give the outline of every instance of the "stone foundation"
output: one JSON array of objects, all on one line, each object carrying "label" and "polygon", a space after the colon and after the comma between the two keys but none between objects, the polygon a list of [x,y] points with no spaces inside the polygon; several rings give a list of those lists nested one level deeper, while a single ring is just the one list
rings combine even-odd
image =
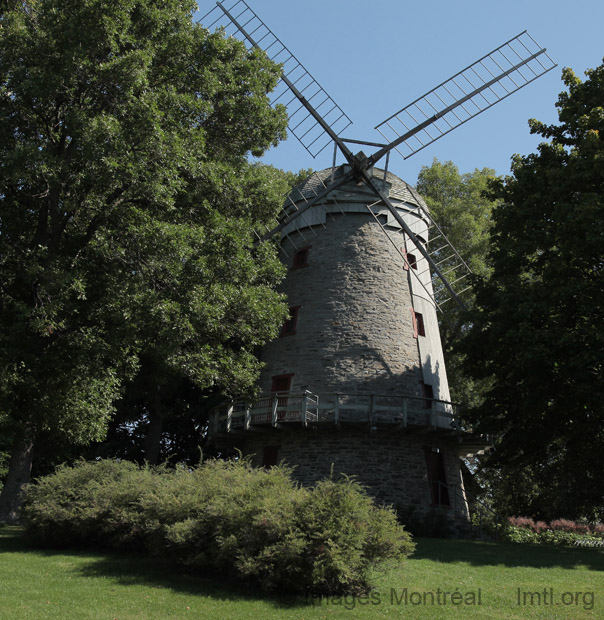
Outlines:
[{"label": "stone foundation", "polygon": [[[295,466],[293,477],[303,485],[309,486],[333,473],[336,478],[342,473],[352,476],[367,488],[368,493],[379,502],[393,505],[397,509],[414,509],[415,514],[423,513],[435,505],[431,494],[426,455],[427,451],[441,454],[447,484],[463,488],[458,455],[450,443],[435,436],[383,431],[370,431],[366,429],[340,429],[310,428],[303,431],[276,430],[271,432],[240,435],[234,444],[246,455],[253,455],[252,464],[262,467],[266,447],[274,454],[276,447],[277,461]],[[451,510],[459,515],[467,517],[467,506],[462,495],[450,498]]]}]

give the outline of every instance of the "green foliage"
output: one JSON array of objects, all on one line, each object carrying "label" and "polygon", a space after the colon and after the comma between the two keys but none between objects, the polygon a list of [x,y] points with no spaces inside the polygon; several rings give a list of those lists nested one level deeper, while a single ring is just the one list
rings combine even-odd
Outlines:
[{"label": "green foliage", "polygon": [[195,3],[176,0],[128,0],[107,3],[96,0],[46,0],[24,9],[16,2],[2,13],[0,50],[0,321],[12,327],[0,333],[0,412],[22,453],[22,472],[9,472],[11,496],[1,496],[0,519],[5,517],[7,499],[14,504],[16,481],[28,478],[25,450],[37,440],[83,443],[102,439],[125,382],[144,366],[155,383],[149,394],[176,378],[186,378],[201,389],[244,391],[252,385],[260,368],[253,350],[275,334],[287,310],[274,288],[283,271],[271,245],[253,251],[254,231],[278,211],[287,182],[282,174],[248,161],[285,137],[286,116],[284,108],[271,109],[267,94],[277,83],[280,67],[221,32],[211,34],[191,21]]},{"label": "green foliage", "polygon": [[502,540],[508,540],[509,542],[522,543],[539,543],[539,534],[529,529],[522,527],[509,525],[502,528]]},{"label": "green foliage", "polygon": [[468,173],[461,174],[455,164],[450,161],[442,163],[436,157],[430,167],[422,166],[418,176],[417,189],[425,200],[433,218],[452,244],[466,261],[476,275],[487,275],[490,270],[487,256],[489,248],[490,231],[492,224],[491,214],[497,203],[487,193],[492,182],[497,178],[494,170],[485,168]]},{"label": "green foliage", "polygon": [[578,534],[560,530],[545,530],[537,535],[539,543],[543,544],[559,546],[572,546],[579,540],[583,539],[585,536]]},{"label": "green foliage", "polygon": [[72,467],[63,466],[52,475],[40,479],[27,489],[24,511],[28,532],[37,542],[48,545],[104,545],[119,548],[145,549],[152,555],[170,559],[195,571],[210,572],[215,571],[257,584],[264,589],[318,594],[360,592],[366,590],[371,569],[384,559],[401,559],[412,552],[414,546],[409,536],[397,522],[392,510],[375,506],[360,486],[349,479],[321,481],[312,489],[304,489],[293,483],[288,468],[253,469],[247,461],[210,461],[193,470],[181,467],[175,469],[139,467],[131,463],[101,460],[94,462],[81,461]]},{"label": "green foliage", "polygon": [[93,466],[82,461],[73,467],[61,466],[54,475],[38,479],[31,491],[28,510],[30,531],[37,541],[43,544],[63,546],[92,544],[141,548],[145,542],[136,506],[143,495],[153,493],[153,488],[160,479],[148,469],[142,469],[130,462],[97,461]]},{"label": "green foliage", "polygon": [[[483,405],[472,413],[479,430],[499,436],[496,448],[487,458],[487,464],[508,481],[511,494],[501,498],[497,510],[529,513],[548,520],[560,514],[598,520],[604,517],[604,479],[601,475],[601,455],[604,450],[604,431],[602,401],[604,379],[602,351],[604,347],[604,160],[604,65],[589,71],[584,83],[567,68],[562,75],[568,91],[561,94],[558,102],[560,125],[547,126],[532,120],[530,130],[550,140],[541,144],[536,154],[514,158],[513,175],[495,185],[492,196],[502,202],[495,210],[490,259],[494,271],[477,287],[476,308],[471,317],[472,328],[462,348],[467,356],[466,370],[478,381],[493,381]],[[514,493],[517,483],[531,488],[530,494]]]},{"label": "green foliage", "polygon": [[[156,464],[164,461],[196,463],[200,454],[198,448],[203,427],[207,420],[207,411],[217,399],[223,400],[225,395],[240,397],[253,391],[259,367],[256,351],[261,344],[275,335],[275,320],[283,315],[282,302],[271,289],[282,266],[275,262],[271,246],[257,248],[255,261],[247,248],[228,247],[235,241],[222,233],[223,224],[217,221],[211,232],[217,243],[203,252],[203,256],[228,257],[227,263],[206,268],[205,273],[216,273],[216,278],[212,283],[200,281],[198,277],[190,278],[180,287],[174,272],[170,281],[183,299],[189,292],[204,300],[203,312],[198,307],[193,318],[201,318],[210,312],[213,317],[212,324],[186,326],[191,320],[191,306],[180,301],[172,306],[171,313],[164,323],[154,322],[148,328],[151,335],[146,342],[136,377],[126,385],[124,397],[117,403],[117,411],[108,430],[108,441],[88,454],[119,457]],[[267,218],[275,214],[289,190],[308,172],[303,170],[296,174],[260,164],[254,164],[250,169],[250,184],[246,197],[255,213],[265,208]],[[271,278],[271,286],[262,290],[259,283],[252,284],[250,280],[258,267],[263,267]],[[183,325],[179,329],[173,315],[181,312]],[[223,357],[223,365],[217,370],[213,361]],[[192,374],[210,370],[210,378]],[[246,238],[241,229],[234,240]],[[206,346],[211,337],[215,342],[211,347]],[[228,220],[236,222],[236,214],[232,214]],[[247,281],[247,289],[236,284]],[[175,334],[187,339],[179,343]],[[197,357],[202,352],[207,359]]]},{"label": "green foliage", "polygon": [[310,574],[304,575],[307,590],[317,593],[354,592],[366,589],[369,569],[383,559],[404,557],[412,552],[413,548],[409,535],[398,525],[394,511],[386,507],[376,507],[359,484],[347,478],[335,481],[330,479],[318,482],[302,506],[298,516],[300,528],[305,530],[306,552],[313,558],[312,565],[303,568],[303,572],[310,568]]},{"label": "green foliage", "polygon": [[511,542],[522,543],[530,543],[559,546],[594,546],[598,547],[603,545],[602,536],[604,529],[602,524],[589,525],[584,523],[578,523],[564,519],[553,520],[549,524],[544,522],[535,522],[532,518],[516,517],[510,517],[502,529],[503,539]]}]

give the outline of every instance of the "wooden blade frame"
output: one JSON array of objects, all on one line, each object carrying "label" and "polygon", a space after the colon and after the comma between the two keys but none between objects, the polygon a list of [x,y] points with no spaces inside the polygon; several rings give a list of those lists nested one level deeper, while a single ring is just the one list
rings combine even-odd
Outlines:
[{"label": "wooden blade frame", "polygon": [[374,155],[375,162],[394,147],[406,159],[440,138],[553,69],[556,65],[543,49],[524,31],[467,67],[397,112],[375,127],[390,143]]},{"label": "wooden blade frame", "polygon": [[[297,59],[255,13],[244,0],[232,0],[227,8],[221,1],[200,22],[217,12],[218,16],[207,28],[219,25],[224,18],[242,34],[249,45],[262,50],[274,61],[283,64],[282,81],[294,96],[285,104],[288,108],[296,99],[299,105],[290,117],[290,130],[314,158],[333,141],[351,166],[351,171],[327,187],[300,209],[289,215],[259,240],[265,241],[283,229],[302,214],[339,187],[350,181],[363,181],[386,206],[402,229],[427,261],[433,275],[440,279],[444,287],[461,307],[466,306],[422,243],[418,240],[388,197],[374,182],[368,170],[395,148],[405,159],[553,69],[556,65],[543,49],[524,31],[470,65],[384,121],[375,128],[390,142],[385,145],[342,139],[339,134],[350,125],[351,121]],[[355,156],[348,147],[347,142],[379,147],[370,158],[361,153]],[[287,91],[282,91],[272,103],[279,103]],[[467,274],[471,273],[466,263],[461,260]],[[457,253],[446,238],[442,235],[453,251]]]},{"label": "wooden blade frame", "polygon": [[[271,60],[283,66],[282,86],[278,86],[272,104],[282,103],[287,107],[289,116],[289,129],[314,158],[334,140],[347,158],[353,158],[352,154],[338,136],[353,122],[311,75],[302,64],[264,23],[244,0],[231,0],[231,2],[216,2],[217,6],[204,16],[200,21],[204,22],[209,18],[213,19],[206,28],[232,24],[244,37],[250,46],[263,50]],[[298,106],[292,106],[297,100]]]}]

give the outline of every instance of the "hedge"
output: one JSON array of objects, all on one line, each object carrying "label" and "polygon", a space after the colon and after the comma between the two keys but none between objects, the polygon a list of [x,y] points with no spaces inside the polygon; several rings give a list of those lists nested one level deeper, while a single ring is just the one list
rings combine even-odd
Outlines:
[{"label": "hedge", "polygon": [[327,479],[307,490],[292,481],[290,468],[279,466],[268,470],[253,468],[246,459],[229,461],[211,460],[195,469],[138,467],[134,463],[105,460],[62,466],[52,475],[40,479],[27,488],[23,509],[26,532],[40,544],[56,546],[84,545],[136,550],[171,560],[194,571],[216,573],[253,583],[268,591],[287,591],[314,595],[358,593],[368,591],[370,571],[380,562],[387,559],[402,559],[412,553],[414,546],[410,536],[398,522],[393,509],[376,505],[358,483],[349,478]]}]

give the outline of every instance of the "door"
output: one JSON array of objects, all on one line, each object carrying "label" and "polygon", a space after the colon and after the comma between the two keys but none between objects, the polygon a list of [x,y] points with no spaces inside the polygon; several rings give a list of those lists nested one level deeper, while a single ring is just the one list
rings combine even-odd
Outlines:
[{"label": "door", "polygon": [[435,505],[450,506],[449,490],[447,486],[443,456],[441,451],[437,448],[429,447],[424,448],[426,458],[427,472],[432,504]]}]

